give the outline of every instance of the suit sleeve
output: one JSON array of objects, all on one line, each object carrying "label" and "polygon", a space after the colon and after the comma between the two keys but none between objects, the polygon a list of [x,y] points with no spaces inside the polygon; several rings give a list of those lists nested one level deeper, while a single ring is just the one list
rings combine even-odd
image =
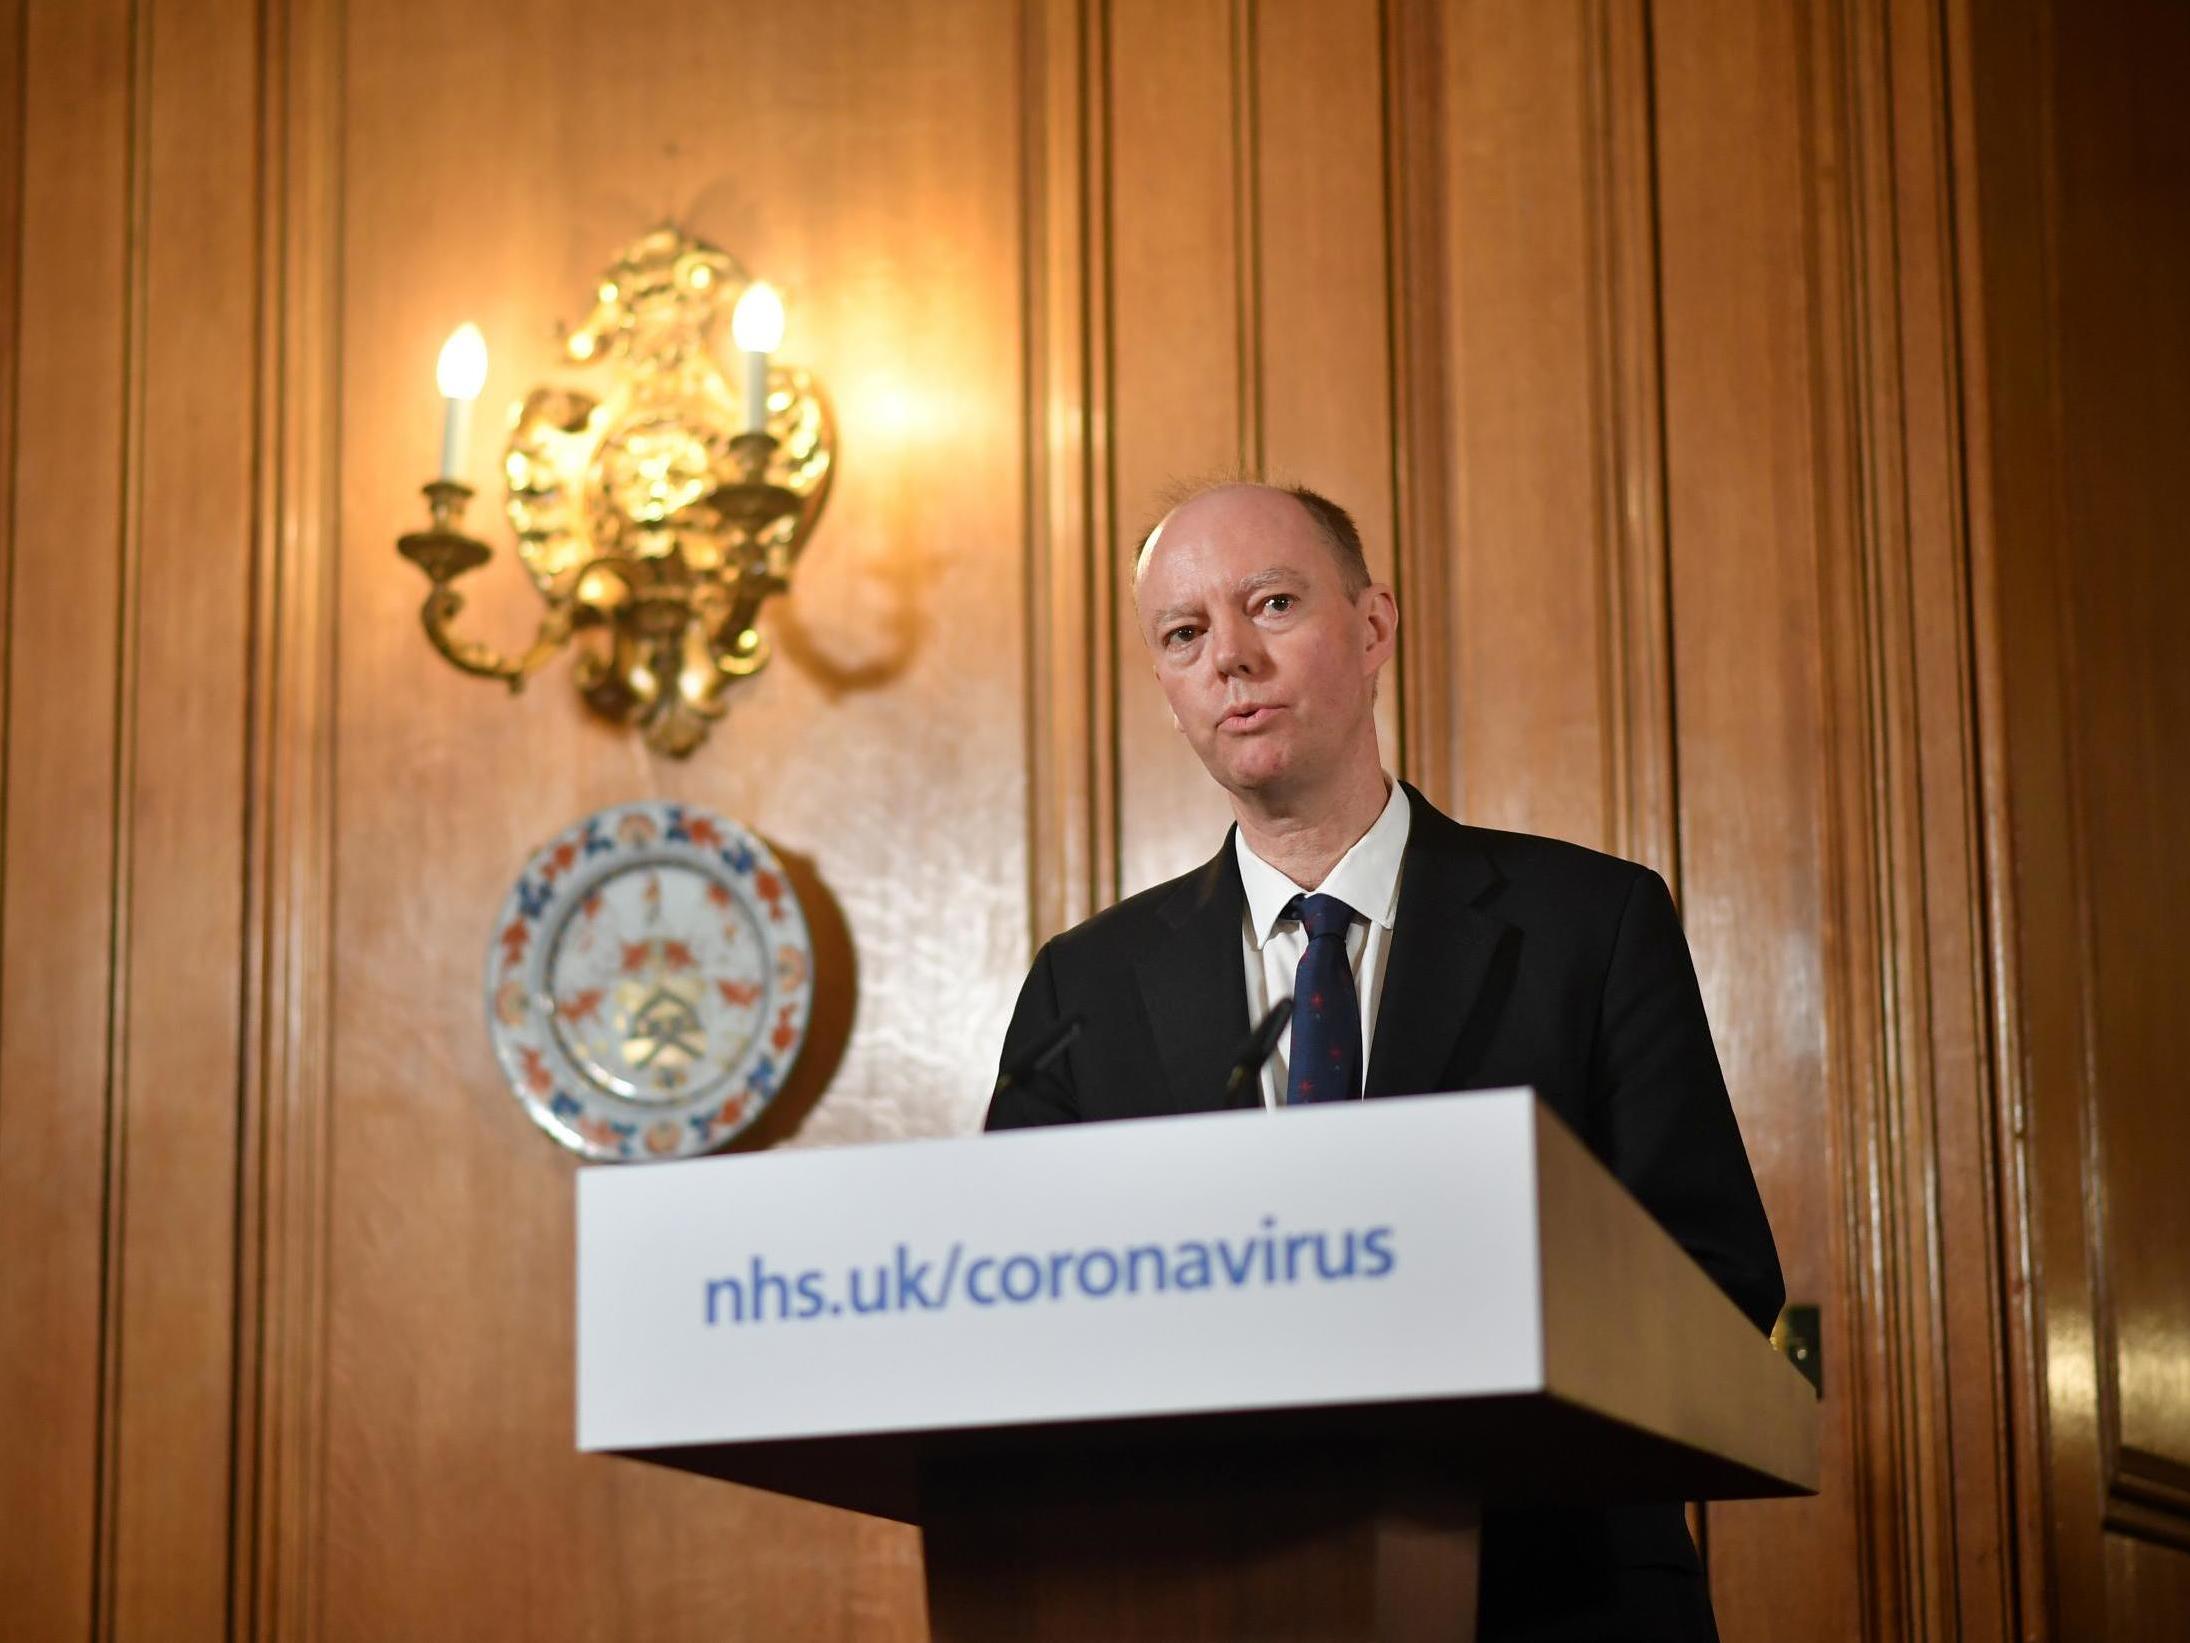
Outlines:
[{"label": "suit sleeve", "polygon": [[[993,1095],[984,1124],[985,1131],[1077,1122],[1081,1116],[1076,1101],[1069,1052],[1053,1061],[1047,1070],[1019,1078]],[[1004,1070],[1019,1064],[1061,1018],[1050,946],[1044,944],[1023,986],[1000,1055],[999,1084]]]},{"label": "suit sleeve", "polygon": [[1607,970],[1591,1082],[1598,1133],[1608,1138],[1606,1161],[1622,1182],[1759,1328],[1769,1331],[1784,1301],[1784,1286],[1776,1248],[1725,1087],[1688,947],[1665,884],[1655,872],[1644,871],[1631,888]]}]

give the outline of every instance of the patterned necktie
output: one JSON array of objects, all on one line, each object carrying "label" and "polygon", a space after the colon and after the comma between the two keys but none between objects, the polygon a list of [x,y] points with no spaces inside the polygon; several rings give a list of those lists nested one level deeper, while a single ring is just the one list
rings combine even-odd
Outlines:
[{"label": "patterned necktie", "polygon": [[1357,992],[1347,950],[1347,935],[1356,914],[1346,903],[1330,895],[1310,894],[1293,897],[1280,916],[1298,919],[1309,938],[1296,973],[1286,1105],[1357,1098],[1361,1092],[1362,1062],[1361,1027]]}]

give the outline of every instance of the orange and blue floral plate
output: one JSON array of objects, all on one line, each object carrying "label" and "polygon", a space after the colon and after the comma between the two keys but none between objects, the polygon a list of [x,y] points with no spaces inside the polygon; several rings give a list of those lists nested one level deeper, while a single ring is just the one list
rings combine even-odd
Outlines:
[{"label": "orange and blue floral plate", "polygon": [[737,824],[687,805],[647,801],[599,811],[552,840],[529,860],[498,916],[486,968],[487,1009],[495,1053],[513,1091],[532,1118],[557,1141],[590,1159],[612,1161],[686,1157],[719,1149],[748,1127],[775,1097],[804,1043],[812,999],[812,946],[803,912],[781,865],[762,841]]}]

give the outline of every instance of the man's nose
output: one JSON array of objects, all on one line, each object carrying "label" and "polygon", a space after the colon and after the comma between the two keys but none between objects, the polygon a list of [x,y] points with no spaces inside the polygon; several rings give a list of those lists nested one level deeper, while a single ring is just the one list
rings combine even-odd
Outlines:
[{"label": "man's nose", "polygon": [[1209,655],[1215,668],[1222,676],[1249,678],[1256,677],[1263,668],[1264,655],[1259,632],[1253,623],[1238,615],[1221,615],[1211,622]]}]

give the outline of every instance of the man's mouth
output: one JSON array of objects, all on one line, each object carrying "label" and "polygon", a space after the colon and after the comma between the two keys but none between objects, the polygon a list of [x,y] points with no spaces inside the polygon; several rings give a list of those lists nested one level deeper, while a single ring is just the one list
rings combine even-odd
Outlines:
[{"label": "man's mouth", "polygon": [[1229,708],[1219,723],[1219,730],[1234,733],[1246,733],[1260,728],[1281,710],[1276,704],[1242,704]]}]

